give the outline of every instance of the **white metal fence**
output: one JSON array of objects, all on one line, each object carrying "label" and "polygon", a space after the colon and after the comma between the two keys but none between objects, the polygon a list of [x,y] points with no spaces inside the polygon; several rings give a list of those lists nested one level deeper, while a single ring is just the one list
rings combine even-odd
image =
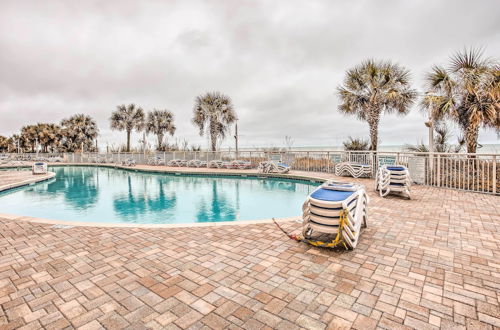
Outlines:
[{"label": "white metal fence", "polygon": [[372,165],[373,175],[381,164],[400,164],[409,167],[413,180],[420,184],[478,192],[500,194],[500,154],[429,153],[397,152],[336,151],[292,151],[282,152],[248,151],[232,152],[224,151],[211,152],[205,151],[177,151],[173,152],[125,153],[83,153],[60,154],[8,154],[0,155],[0,164],[15,161],[54,160],[72,163],[114,163],[119,164],[128,159],[132,159],[138,164],[148,164],[152,156],[163,160],[164,165],[175,159],[189,160],[196,159],[208,161],[215,160],[231,161],[237,159],[250,161],[255,168],[260,161],[273,160],[281,161],[290,165],[293,170],[317,172],[334,173],[335,166],[341,162],[353,162]]}]

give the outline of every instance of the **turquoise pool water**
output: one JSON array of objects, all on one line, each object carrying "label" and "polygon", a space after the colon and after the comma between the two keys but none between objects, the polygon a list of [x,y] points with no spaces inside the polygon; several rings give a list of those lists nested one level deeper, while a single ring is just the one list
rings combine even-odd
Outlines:
[{"label": "turquoise pool water", "polygon": [[276,217],[288,217],[301,215],[301,207],[307,195],[319,184],[305,181],[296,181],[281,179],[244,178],[240,177],[172,175],[131,171],[101,167],[51,167],[50,170],[56,173],[56,179],[0,193],[0,213],[12,214],[59,220],[106,223],[158,224],[252,220]]}]

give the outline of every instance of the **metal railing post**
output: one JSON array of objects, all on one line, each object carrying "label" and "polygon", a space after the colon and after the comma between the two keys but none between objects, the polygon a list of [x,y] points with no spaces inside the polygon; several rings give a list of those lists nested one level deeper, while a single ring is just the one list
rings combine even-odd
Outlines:
[{"label": "metal railing post", "polygon": [[441,162],[440,154],[438,154],[437,157],[437,173],[436,182],[436,186],[439,187],[441,186],[441,171],[440,160]]},{"label": "metal railing post", "polygon": [[331,153],[327,152],[327,173],[330,173],[330,154]]},{"label": "metal railing post", "polygon": [[493,186],[492,189],[493,194],[496,194],[497,192],[497,170],[496,165],[497,167],[497,162],[496,155],[494,155],[493,158],[493,164],[492,168],[493,172],[492,179]]}]

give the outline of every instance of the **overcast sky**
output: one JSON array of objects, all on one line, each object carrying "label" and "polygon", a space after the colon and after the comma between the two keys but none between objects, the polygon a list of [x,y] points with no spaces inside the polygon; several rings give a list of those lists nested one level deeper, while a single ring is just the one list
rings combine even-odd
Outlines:
[{"label": "overcast sky", "polygon": [[[343,81],[345,70],[368,58],[391,59],[411,70],[415,88],[422,90],[424,73],[434,64],[445,63],[452,53],[466,46],[484,47],[486,55],[497,57],[500,53],[500,4],[499,0],[483,1],[371,1],[242,1],[12,1],[0,0],[0,135],[14,134],[24,125],[39,122],[56,122],[75,113],[86,113],[96,118],[101,132],[100,144],[125,142],[125,133],[110,131],[108,117],[118,104],[134,102],[146,110],[167,108],[174,113],[177,129],[175,137],[206,147],[207,141],[190,122],[195,95],[217,90],[231,96],[238,114],[241,146],[282,146],[286,135],[293,136],[296,146],[337,146],[348,136],[368,137],[368,124],[338,113],[335,89]],[[415,107],[407,117],[383,116],[379,136],[383,145],[414,143],[426,138],[425,116]],[[483,143],[498,143],[497,135],[491,131],[481,131],[479,140]],[[132,140],[135,145],[140,136],[134,133]]]}]

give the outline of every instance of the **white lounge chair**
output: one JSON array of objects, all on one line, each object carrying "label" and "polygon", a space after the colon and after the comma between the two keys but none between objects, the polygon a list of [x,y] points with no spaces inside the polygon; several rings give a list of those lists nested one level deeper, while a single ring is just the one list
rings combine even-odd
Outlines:
[{"label": "white lounge chair", "polygon": [[37,162],[33,164],[32,169],[32,173],[35,174],[47,174],[48,170],[47,163],[43,162]]},{"label": "white lounge chair", "polygon": [[186,166],[190,167],[194,167],[198,168],[202,167],[206,167],[206,161],[203,161],[198,159],[188,160]]},{"label": "white lounge chair", "polygon": [[211,160],[213,161],[209,161],[207,167],[212,168],[222,168],[224,163],[222,160]]},{"label": "white lounge chair", "polygon": [[123,160],[122,160],[121,164],[124,166],[126,166],[131,167],[136,165],[136,161],[132,158],[127,158]]},{"label": "white lounge chair", "polygon": [[363,186],[352,183],[343,183],[331,181],[327,181],[310,194],[303,205],[303,235],[306,240],[311,240],[314,233],[336,235],[335,239],[323,246],[328,247],[336,246],[341,244],[350,249],[354,249],[358,242],[361,229],[362,226],[366,227],[367,215],[367,206],[369,201]]},{"label": "white lounge chair", "polygon": [[174,160],[170,160],[167,164],[168,166],[177,167],[183,167],[187,166],[187,162],[186,160],[178,159],[172,159]]},{"label": "white lounge chair", "polygon": [[398,193],[406,195],[409,199],[411,198],[410,191],[411,183],[411,179],[410,174],[408,170],[405,166],[397,165],[384,165],[379,168],[376,174],[376,178],[375,179],[376,185],[375,189],[379,191],[381,197],[384,197],[391,193]]},{"label": "white lounge chair", "polygon": [[149,165],[156,165],[154,166],[164,165],[165,163],[163,158],[159,156],[153,156],[148,158],[147,163]]},{"label": "white lounge chair", "polygon": [[335,176],[351,176],[355,178],[364,177],[370,177],[372,174],[372,166],[368,164],[363,164],[351,162],[343,162],[335,165]]},{"label": "white lounge chair", "polygon": [[265,162],[260,162],[258,168],[259,172],[264,173],[277,173],[282,174],[287,173],[291,170],[290,166],[284,163],[273,161],[263,161]]},{"label": "white lounge chair", "polygon": [[232,168],[239,169],[248,169],[252,168],[252,163],[249,161],[239,160],[235,160],[233,161],[232,162]]}]

